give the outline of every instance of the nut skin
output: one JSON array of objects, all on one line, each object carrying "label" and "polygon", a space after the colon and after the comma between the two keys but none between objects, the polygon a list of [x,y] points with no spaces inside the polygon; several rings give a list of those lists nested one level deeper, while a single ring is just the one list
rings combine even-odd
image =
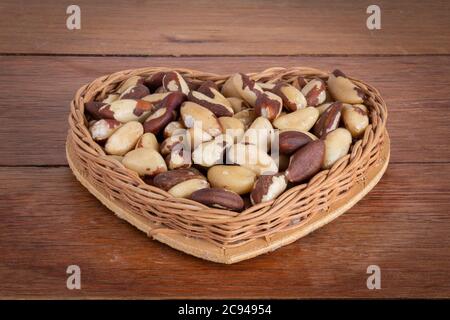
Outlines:
[{"label": "nut skin", "polygon": [[293,86],[299,90],[301,90],[307,83],[307,79],[302,76],[297,76],[299,77],[295,78],[292,84]]},{"label": "nut skin", "polygon": [[189,198],[193,192],[206,188],[209,188],[209,183],[204,179],[191,179],[184,181],[174,186],[170,189],[169,188],[168,193],[175,197],[180,198]]},{"label": "nut skin", "polygon": [[125,99],[121,99],[101,107],[98,112],[102,118],[107,118],[114,119],[123,123],[131,121],[140,121],[143,119],[155,109],[154,105],[148,102],[143,100]]},{"label": "nut skin", "polygon": [[143,83],[153,92],[155,92],[158,88],[162,86],[164,75],[165,77],[165,72],[158,72],[149,76],[145,79]]},{"label": "nut skin", "polygon": [[251,170],[241,166],[231,165],[216,165],[208,169],[207,177],[212,187],[221,188],[233,191],[240,195],[245,194],[251,191],[254,183],[256,179],[256,174]]},{"label": "nut skin", "polygon": [[174,112],[186,98],[186,96],[180,92],[172,92],[158,105],[158,109],[145,120],[144,125],[144,130],[146,133],[149,132],[157,134],[170,122],[174,119]]},{"label": "nut skin", "polygon": [[141,84],[136,84],[138,85],[132,86],[127,89],[120,95],[119,99],[140,99],[150,94],[149,90],[145,85]]},{"label": "nut skin", "polygon": [[218,89],[217,85],[213,82],[209,80],[205,82],[196,90],[199,92],[214,100],[217,103],[221,104],[234,113],[234,109],[232,107],[231,103]]},{"label": "nut skin", "polygon": [[185,169],[181,169],[173,170],[161,173],[155,176],[153,180],[153,185],[157,187],[166,191],[170,190],[174,186],[184,181],[191,179],[200,179],[207,180],[197,169],[193,168],[187,168]]},{"label": "nut skin", "polygon": [[310,142],[303,147],[297,150],[291,157],[290,162],[288,168],[285,172],[286,177],[290,182],[295,183],[300,183],[306,181],[320,171],[324,159],[325,153],[325,144],[323,140],[317,140]]},{"label": "nut skin", "polygon": [[215,116],[220,117],[226,116],[231,117],[234,113],[234,112],[229,103],[226,105],[217,100],[197,91],[191,91],[188,96],[188,100],[198,104],[206,108],[212,112]]},{"label": "nut skin", "polygon": [[254,80],[251,79],[246,75],[242,73],[239,73],[238,76],[233,78],[234,85],[239,93],[241,98],[243,98],[250,106],[255,107],[258,96],[264,93],[263,89],[259,87]]},{"label": "nut skin", "polygon": [[213,89],[217,91],[218,91],[218,87],[215,82],[211,81],[212,80],[208,80],[204,82],[198,87],[197,91],[213,99],[214,99],[216,95]]},{"label": "nut skin", "polygon": [[121,83],[116,90],[116,93],[121,94],[125,91],[130,87],[135,86],[139,84],[142,84],[144,80],[142,77],[138,76],[132,76]]},{"label": "nut skin", "polygon": [[100,109],[105,106],[108,105],[107,103],[95,101],[93,101],[85,103],[85,110],[91,115],[93,119],[99,119],[103,118],[101,114],[99,112]]},{"label": "nut skin", "polygon": [[304,131],[309,131],[313,127],[319,116],[319,111],[314,107],[308,107],[280,116],[272,122],[275,128],[282,129],[290,129]]},{"label": "nut skin", "polygon": [[271,92],[265,92],[261,93],[257,93],[257,98],[255,103],[255,107],[254,109],[257,116],[261,116],[268,119],[268,120],[272,121],[277,118],[280,114],[283,106],[283,102],[281,98],[275,94]]},{"label": "nut skin", "polygon": [[323,80],[319,78],[315,78],[310,81],[303,87],[301,91],[304,96],[305,96],[307,103],[308,106],[316,106],[321,104],[325,101],[326,97],[326,86]]},{"label": "nut skin", "polygon": [[155,150],[146,148],[139,148],[128,152],[123,158],[122,163],[125,167],[136,172],[141,176],[147,175],[150,176],[156,175],[156,174],[167,171],[167,167],[165,162],[161,155]]},{"label": "nut skin", "polygon": [[93,139],[96,141],[102,141],[110,137],[122,124],[122,123],[114,119],[100,119],[94,123],[90,126],[89,130]]},{"label": "nut skin", "polygon": [[300,148],[314,140],[308,134],[298,131],[283,131],[285,132],[280,132],[279,137],[279,151],[281,154],[290,155]]},{"label": "nut skin", "polygon": [[125,154],[129,151],[134,148],[138,140],[143,134],[143,127],[141,123],[136,121],[132,121],[124,124],[113,133],[108,139],[105,145],[105,149],[106,153],[113,155],[117,155],[121,156]]},{"label": "nut skin", "polygon": [[190,199],[211,207],[236,211],[242,210],[244,206],[244,202],[242,198],[236,193],[231,191],[219,188],[206,188],[195,191],[191,194]]},{"label": "nut skin", "polygon": [[328,133],[336,129],[339,125],[340,120],[342,108],[343,104],[339,102],[335,102],[326,109],[319,118],[313,128],[313,132],[316,136],[320,138],[324,136]]},{"label": "nut skin", "polygon": [[250,199],[252,204],[256,204],[270,201],[275,199],[286,190],[287,186],[287,180],[284,174],[279,173],[275,175],[264,175],[259,177],[257,181],[254,185],[253,189],[250,195]]},{"label": "nut skin", "polygon": [[307,104],[306,98],[303,95],[300,90],[293,86],[286,83],[280,82],[274,87],[271,91],[282,99],[283,105],[286,108],[291,111],[297,111],[295,110],[306,108]]},{"label": "nut skin", "polygon": [[148,132],[150,133],[144,133],[139,139],[136,144],[136,149],[139,148],[147,148],[152,149],[158,151],[159,149],[159,145],[156,136],[152,133]]},{"label": "nut skin", "polygon": [[324,140],[325,146],[325,153],[322,166],[323,169],[328,169],[332,167],[338,160],[348,154],[352,141],[352,137],[350,132],[344,128],[337,128],[337,129],[327,134]]},{"label": "nut skin", "polygon": [[359,104],[364,102],[365,96],[364,92],[358,87],[343,73],[339,70],[335,70],[329,76],[328,81],[328,87],[331,94],[335,100],[345,103],[352,104]]},{"label": "nut skin", "polygon": [[184,78],[177,72],[176,71],[172,71],[166,73],[163,78],[163,86],[166,91],[175,92],[181,92],[187,96],[189,94],[190,90],[188,85]]},{"label": "nut skin", "polygon": [[222,132],[222,128],[216,116],[210,110],[195,103],[189,101],[182,104],[180,111],[181,115],[184,124],[187,128],[198,127],[212,136],[219,136]]},{"label": "nut skin", "polygon": [[342,112],[342,116],[343,122],[345,126],[350,132],[353,138],[357,138],[361,137],[364,133],[369,123],[369,120],[367,112],[367,108],[363,105],[354,105],[344,104]]}]

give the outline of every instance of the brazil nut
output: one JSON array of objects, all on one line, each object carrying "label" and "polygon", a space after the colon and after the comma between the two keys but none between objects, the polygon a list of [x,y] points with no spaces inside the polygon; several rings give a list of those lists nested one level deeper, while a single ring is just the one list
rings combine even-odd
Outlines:
[{"label": "brazil nut", "polygon": [[131,121],[126,123],[117,129],[108,139],[105,145],[105,151],[109,154],[122,156],[135,147],[136,143],[143,133],[143,127],[141,123],[136,121]]},{"label": "brazil nut", "polygon": [[241,166],[233,165],[215,165],[208,169],[207,177],[212,187],[222,188],[233,191],[239,194],[245,194],[251,191],[256,179],[256,175],[254,171]]},{"label": "brazil nut", "polygon": [[332,167],[338,160],[348,154],[352,140],[351,133],[347,129],[343,128],[339,128],[327,134],[325,138],[325,154],[322,166],[324,169],[328,169]]},{"label": "brazil nut", "polygon": [[287,180],[284,174],[279,174],[272,175],[264,175],[259,177],[257,181],[254,185],[253,189],[250,195],[250,199],[252,204],[256,204],[273,200],[285,191],[287,187]]},{"label": "brazil nut", "polygon": [[236,211],[241,210],[244,206],[244,202],[242,198],[236,193],[232,191],[220,188],[204,188],[191,193],[190,199],[206,205],[211,207]]},{"label": "brazil nut", "polygon": [[330,91],[333,98],[344,103],[354,104],[358,104],[363,103],[365,96],[364,92],[349,79],[342,71],[338,70],[334,70],[329,76],[328,81],[328,87]]},{"label": "brazil nut", "polygon": [[290,162],[288,168],[285,172],[286,177],[290,182],[294,183],[298,183],[303,182],[310,178],[320,171],[325,155],[325,144],[323,140],[317,140],[310,142],[301,148],[296,151],[291,157]]}]

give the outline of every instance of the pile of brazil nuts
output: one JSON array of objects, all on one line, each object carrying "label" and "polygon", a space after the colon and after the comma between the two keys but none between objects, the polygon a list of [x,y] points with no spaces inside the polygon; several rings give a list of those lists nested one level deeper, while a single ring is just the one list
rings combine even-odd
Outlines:
[{"label": "pile of brazil nuts", "polygon": [[177,72],[159,72],[147,77],[134,76],[121,83],[116,90],[100,101],[92,101],[85,104],[86,115],[92,137],[104,150],[106,154],[118,160],[127,168],[139,174],[146,183],[165,190],[174,197],[189,198],[211,207],[239,211],[252,205],[274,200],[288,188],[306,182],[322,169],[329,169],[338,160],[349,152],[352,143],[361,137],[369,123],[368,110],[364,103],[365,95],[343,72],[336,70],[329,75],[328,79],[296,77],[292,82],[256,82],[243,73],[232,74],[221,86],[211,81],[200,81],[184,77]]}]

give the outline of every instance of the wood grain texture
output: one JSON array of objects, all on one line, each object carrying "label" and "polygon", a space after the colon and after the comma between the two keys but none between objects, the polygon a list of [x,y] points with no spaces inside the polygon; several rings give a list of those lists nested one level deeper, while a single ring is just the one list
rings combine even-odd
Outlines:
[{"label": "wood grain texture", "polygon": [[[269,254],[228,266],[216,264],[191,257],[150,239],[127,223],[116,218],[76,181],[68,168],[0,168],[1,219],[0,228],[0,293],[2,297],[85,297],[129,298],[256,297],[300,298],[305,297],[439,297],[450,296],[450,285],[448,278],[450,267],[450,217],[447,212],[450,205],[450,164],[391,164],[381,182],[351,210],[338,219],[297,242]],[[67,291],[65,270],[70,263],[80,265],[82,272],[82,290]],[[366,288],[366,268],[372,264],[380,265],[382,272],[382,290],[371,291]]]},{"label": "wood grain texture", "polygon": [[225,4],[221,1],[177,1],[173,0],[155,1],[122,1],[114,0],[105,2],[81,0],[75,3],[81,7],[81,30],[67,30],[66,25],[68,2],[46,0],[35,2],[28,2],[13,0],[3,0],[0,6],[0,53],[84,54],[185,55],[286,55],[311,54],[450,54],[450,3],[446,1],[434,1],[408,0],[394,1],[383,0],[375,2],[381,7],[381,30],[370,30],[366,27],[367,7],[374,2],[367,0],[335,1],[331,2],[323,0],[309,1],[282,0],[276,1],[247,1],[229,0]]},{"label": "wood grain texture", "polygon": [[447,146],[450,118],[450,57],[373,57],[369,59],[365,57],[238,57],[141,58],[95,57],[0,57],[0,122],[0,143],[2,150],[0,165],[67,165],[64,153],[64,147],[67,130],[67,120],[70,101],[79,87],[102,75],[124,69],[148,66],[164,66],[185,67],[219,73],[229,73],[237,71],[256,71],[275,66],[309,66],[327,70],[338,67],[351,75],[364,80],[378,88],[385,99],[389,110],[388,127],[392,142],[391,162],[435,162],[450,161],[450,150]]},{"label": "wood grain texture", "polygon": [[[450,149],[448,145],[450,114],[450,3],[446,1],[376,1],[381,8],[382,30],[371,31],[366,28],[366,9],[373,1],[287,1],[203,1],[76,1],[82,12],[82,30],[70,31],[66,28],[68,2],[43,0],[39,2],[4,0],[0,4],[0,239],[0,298],[201,298],[206,298],[413,297],[450,297]],[[301,65],[330,70],[337,67],[378,87],[389,108],[388,128],[391,139],[391,164],[381,182],[357,205],[337,220],[295,243],[263,256],[231,266],[219,265],[191,257],[148,238],[125,222],[116,218],[78,183],[67,166],[64,151],[69,103],[78,88],[96,77],[123,69],[150,66],[185,67],[220,73],[257,71],[274,66],[296,66]],[[66,290],[66,267],[75,263],[82,268],[82,291]],[[366,267],[371,264],[380,265],[382,272],[382,290],[369,291],[366,287]],[[102,57],[98,55],[122,55],[118,57]]]}]

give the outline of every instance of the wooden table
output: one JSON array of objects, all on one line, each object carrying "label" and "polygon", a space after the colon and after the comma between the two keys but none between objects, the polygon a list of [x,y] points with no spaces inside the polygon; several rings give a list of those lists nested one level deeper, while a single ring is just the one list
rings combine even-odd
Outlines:
[{"label": "wooden table", "polygon": [[[76,1],[81,9],[81,30],[67,30],[67,3],[56,1],[23,2],[3,0],[0,7],[0,298],[211,298],[400,297],[450,297],[450,144],[450,4],[446,1],[380,1],[382,30],[368,30],[366,25],[368,1],[337,1],[327,7],[327,1],[228,1],[225,7],[222,1],[112,1],[96,4],[91,1]],[[392,140],[391,161],[385,176],[370,194],[340,218],[300,240],[275,252],[233,265],[219,265],[191,257],[151,240],[128,224],[116,218],[77,182],[67,165],[64,151],[69,103],[78,87],[99,76],[119,70],[145,66],[177,66],[216,72],[255,71],[274,66],[309,66],[330,70],[337,67],[376,86],[385,98],[389,109],[388,129]],[[68,290],[66,268],[73,264],[81,267],[81,290]],[[378,265],[381,269],[381,290],[367,290],[368,265]]]}]

